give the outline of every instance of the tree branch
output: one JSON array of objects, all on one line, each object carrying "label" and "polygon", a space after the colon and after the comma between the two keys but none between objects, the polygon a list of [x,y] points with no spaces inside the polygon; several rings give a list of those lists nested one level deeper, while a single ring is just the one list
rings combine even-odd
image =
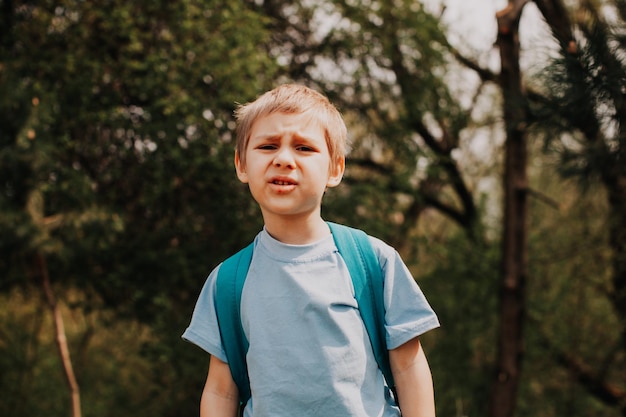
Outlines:
[{"label": "tree branch", "polygon": [[572,30],[572,25],[569,18],[569,15],[562,1],[560,0],[534,0],[534,2],[543,16],[546,22],[550,27],[553,34],[560,44],[570,53],[576,53],[577,49]]},{"label": "tree branch", "polygon": [[70,389],[72,404],[72,417],[81,417],[80,390],[74,373],[66,336],[63,319],[51,287],[46,260],[42,254],[38,252],[36,261],[39,268],[42,279],[42,284],[44,292],[53,316],[56,332],[56,342],[59,352],[63,368],[66,376],[66,380]]},{"label": "tree branch", "polygon": [[497,75],[491,71],[485,68],[481,67],[478,63],[462,54],[454,48],[452,48],[452,53],[455,58],[462,64],[466,67],[476,72],[483,82],[493,82],[497,81]]},{"label": "tree branch", "polygon": [[558,362],[572,373],[578,382],[589,392],[604,403],[608,405],[616,406],[622,404],[626,399],[626,390],[620,388],[599,377],[591,368],[579,358],[569,353],[559,351],[554,353]]},{"label": "tree branch", "polygon": [[559,202],[543,193],[539,191],[529,187],[525,189],[527,191],[529,196],[535,197],[538,200],[557,210],[560,210],[560,206]]}]

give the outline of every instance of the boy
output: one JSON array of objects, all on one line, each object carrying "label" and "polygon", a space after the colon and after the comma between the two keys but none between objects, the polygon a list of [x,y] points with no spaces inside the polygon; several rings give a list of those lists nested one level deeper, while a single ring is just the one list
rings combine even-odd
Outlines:
[{"label": "boy", "polygon": [[[241,321],[249,346],[246,358],[252,394],[244,409],[244,415],[250,417],[296,417],[399,416],[435,416],[432,379],[418,336],[439,325],[437,318],[396,251],[378,239],[369,236],[384,276],[385,330],[391,368],[397,391],[397,402],[391,393],[373,356],[372,347],[360,316],[348,270],[334,243],[328,224],[321,218],[321,201],[326,188],[338,186],[344,173],[347,131],[341,115],[326,97],[304,86],[283,85],[262,95],[255,101],[239,107],[235,114],[238,123],[235,165],[238,178],[247,184],[262,213],[265,228],[255,238],[253,256],[241,297]],[[207,379],[201,398],[200,417],[235,416],[238,408],[238,391],[228,366],[215,311],[215,281],[219,266],[210,274],[198,300],[190,325],[182,336],[211,354]]]}]

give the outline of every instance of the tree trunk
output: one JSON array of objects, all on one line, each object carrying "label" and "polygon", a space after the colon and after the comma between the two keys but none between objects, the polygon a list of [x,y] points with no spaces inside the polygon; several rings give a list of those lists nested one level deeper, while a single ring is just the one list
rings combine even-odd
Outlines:
[{"label": "tree trunk", "polygon": [[37,253],[37,262],[42,279],[42,286],[49,306],[53,315],[56,333],[56,342],[68,385],[70,390],[72,403],[72,417],[81,417],[80,391],[73,369],[62,316],[60,311],[50,284],[48,270],[46,261],[42,253]]},{"label": "tree trunk", "polygon": [[519,48],[518,25],[522,10],[527,1],[511,0],[506,8],[497,14],[498,26],[497,44],[500,51],[501,63],[500,86],[503,94],[504,118],[506,133],[504,180],[504,218],[502,242],[502,254],[500,294],[500,320],[497,361],[490,401],[489,413],[490,417],[510,417],[514,415],[516,406],[523,354],[523,330],[526,310],[525,299],[525,285],[527,273],[527,189],[527,150],[525,129],[526,123],[526,101],[522,86],[519,62]]}]

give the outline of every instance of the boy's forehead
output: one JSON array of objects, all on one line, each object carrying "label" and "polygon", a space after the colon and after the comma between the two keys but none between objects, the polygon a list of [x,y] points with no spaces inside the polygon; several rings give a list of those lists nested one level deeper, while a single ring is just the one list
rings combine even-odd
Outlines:
[{"label": "boy's forehead", "polygon": [[295,113],[274,112],[259,117],[252,126],[251,131],[251,136],[279,134],[298,132],[308,132],[311,134],[323,133],[323,129],[319,120],[313,112]]}]

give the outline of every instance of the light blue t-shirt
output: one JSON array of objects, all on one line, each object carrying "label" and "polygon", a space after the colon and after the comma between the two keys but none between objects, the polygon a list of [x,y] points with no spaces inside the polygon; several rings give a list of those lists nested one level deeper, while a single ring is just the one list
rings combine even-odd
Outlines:
[{"label": "light blue t-shirt", "polygon": [[[278,242],[264,230],[256,237],[253,256],[242,294],[241,309],[242,325],[250,345],[247,360],[252,396],[243,412],[246,417],[282,417],[305,416],[328,417],[362,416],[391,417],[400,414],[374,358],[368,335],[360,316],[348,270],[334,243],[331,235],[316,243],[305,245],[289,245]],[[439,326],[438,320],[415,281],[395,250],[378,239],[369,237],[380,262],[384,277],[385,325],[387,346],[393,349],[431,329]],[[214,304],[215,284],[219,265],[209,276],[200,294],[189,326],[182,337],[227,363],[219,331]]]}]

